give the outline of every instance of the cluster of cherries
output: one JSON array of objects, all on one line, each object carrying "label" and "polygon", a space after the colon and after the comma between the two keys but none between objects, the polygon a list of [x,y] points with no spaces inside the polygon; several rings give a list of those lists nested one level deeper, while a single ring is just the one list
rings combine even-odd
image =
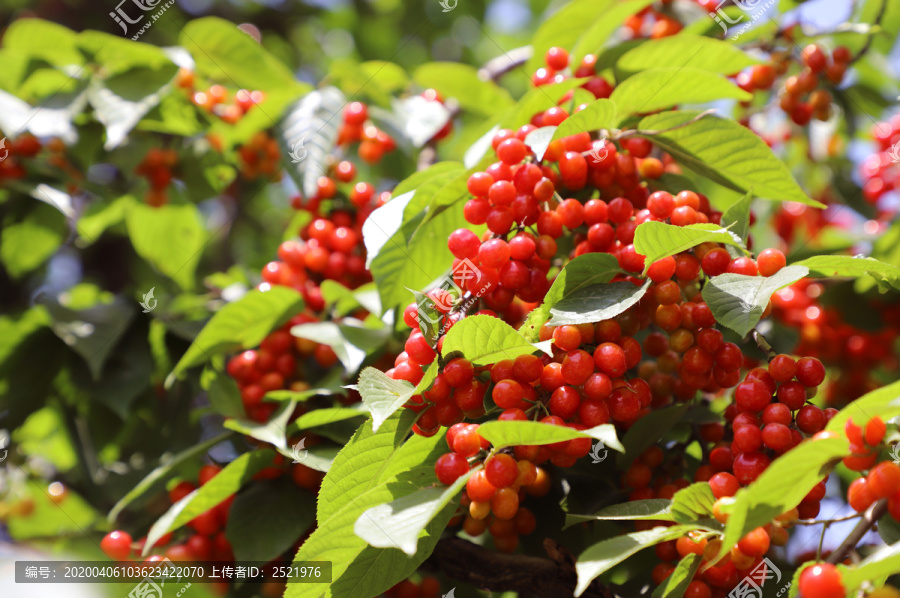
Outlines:
[{"label": "cluster of cherries", "polygon": [[900,333],[900,307],[876,300],[868,303],[868,308],[880,315],[884,325],[877,331],[863,330],[849,323],[834,307],[821,304],[819,299],[824,291],[823,284],[804,278],[776,292],[772,299],[774,317],[787,326],[799,331],[799,341],[795,349],[795,353],[817,357],[827,364],[840,365],[840,376],[828,385],[825,396],[828,403],[835,406],[840,406],[876,388],[877,383],[872,375],[879,369],[897,369],[897,358],[889,351]]},{"label": "cluster of cherries", "polygon": [[[900,124],[900,116],[895,116],[887,121],[878,123],[872,127],[872,132],[877,148],[876,152],[868,156],[860,166],[860,176],[863,182],[863,198],[874,205],[886,194],[895,190],[900,176]],[[888,212],[892,214],[897,211],[895,207]]]},{"label": "cluster of cherries", "polygon": [[68,177],[67,188],[68,193],[75,193],[78,189],[80,181],[85,177],[78,169],[74,167],[65,155],[66,147],[62,140],[54,137],[45,142],[26,132],[13,139],[5,139],[4,147],[0,149],[0,185],[6,180],[16,180],[23,179],[27,174],[25,160],[35,159],[43,153],[48,165],[60,170]]},{"label": "cluster of cherries", "polygon": [[[242,89],[238,90],[232,99],[228,89],[221,85],[217,84],[212,85],[204,91],[195,91],[195,73],[189,69],[181,68],[176,76],[176,85],[188,93],[193,104],[216,116],[226,123],[235,124],[254,106],[264,101],[265,95],[262,91]],[[228,101],[233,99],[233,103]]]},{"label": "cluster of cherries", "polygon": [[[214,561],[233,562],[235,558],[230,541],[226,537],[225,530],[235,495],[231,495],[217,505],[188,522],[186,532],[179,533],[180,539],[176,540],[174,532],[167,533],[153,545],[161,553],[148,556],[144,562],[153,563],[168,559],[172,561]],[[282,455],[276,454],[271,465],[254,474],[254,480],[274,479],[289,475],[296,485],[317,495],[324,474],[300,463],[288,464]],[[121,530],[110,531],[101,541],[100,547],[107,556],[116,561],[139,559],[146,542],[146,537],[135,541],[129,533]],[[204,465],[199,469],[197,484],[184,480],[173,485],[168,492],[170,503],[175,504],[209,481],[221,471],[220,467],[213,465]],[[262,584],[263,596],[274,598],[281,596],[284,590],[284,583],[273,578],[270,571],[266,575],[269,579]],[[212,584],[213,589],[222,596],[230,587],[224,581]],[[313,435],[307,435],[306,446],[314,446],[319,440]],[[312,531],[312,527],[295,543],[294,552]],[[270,565],[274,566],[282,561],[277,557]]]},{"label": "cluster of cherries", "polygon": [[344,109],[342,126],[339,131],[337,142],[338,146],[348,147],[354,143],[358,143],[357,154],[362,161],[368,164],[376,164],[380,162],[384,155],[396,150],[396,142],[388,133],[380,129],[369,120],[368,113],[368,106],[363,102],[353,101]]},{"label": "cluster of cherries", "polygon": [[259,131],[253,135],[249,141],[239,147],[238,152],[241,161],[240,174],[245,180],[253,180],[259,178],[264,178],[278,181],[281,177],[281,166],[280,161],[281,153],[276,139],[264,131]]},{"label": "cluster of cherries", "polygon": [[150,188],[145,194],[144,200],[146,204],[155,207],[159,207],[168,203],[168,194],[167,190],[177,172],[178,162],[178,153],[173,149],[165,149],[151,148],[135,169],[135,173],[147,179]]}]

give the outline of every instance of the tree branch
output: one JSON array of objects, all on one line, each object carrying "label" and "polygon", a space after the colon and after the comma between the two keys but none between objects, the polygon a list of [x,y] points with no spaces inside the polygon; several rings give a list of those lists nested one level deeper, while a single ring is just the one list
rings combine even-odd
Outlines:
[{"label": "tree branch", "polygon": [[868,34],[865,44],[855,56],[850,60],[849,65],[853,64],[862,58],[869,50],[873,42],[874,36],[875,35],[880,32],[880,24],[886,11],[887,5],[887,0],[882,0],[879,10],[873,21],[873,31]]},{"label": "tree branch", "polygon": [[[545,540],[544,546],[550,558],[543,558],[519,554],[503,554],[492,551],[460,538],[451,537],[440,540],[431,556],[425,561],[425,566],[439,570],[449,577],[492,592],[516,591],[545,598],[569,598],[573,597],[577,577],[572,556],[562,547],[552,540]],[[595,582],[581,595],[585,598],[614,598],[612,591]]]},{"label": "tree branch", "polygon": [[880,499],[868,508],[863,515],[861,520],[840,546],[840,547],[831,553],[826,562],[833,564],[841,562],[849,550],[853,549],[865,535],[887,511],[888,503],[888,499]]},{"label": "tree branch", "polygon": [[479,77],[485,80],[495,81],[508,72],[522,65],[532,57],[533,53],[533,49],[530,45],[513,49],[487,62],[478,72]]}]

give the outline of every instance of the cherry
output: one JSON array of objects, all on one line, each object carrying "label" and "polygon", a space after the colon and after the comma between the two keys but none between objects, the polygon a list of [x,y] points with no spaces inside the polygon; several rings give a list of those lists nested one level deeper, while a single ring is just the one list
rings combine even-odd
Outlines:
[{"label": "cherry", "polygon": [[876,499],[888,498],[900,490],[900,467],[892,462],[881,462],[870,470],[867,480],[867,487]]},{"label": "cherry", "polygon": [[552,47],[545,53],[545,62],[549,68],[555,71],[560,71],[566,68],[569,62],[569,54],[565,49],[557,47]]},{"label": "cherry", "polygon": [[841,578],[841,574],[834,565],[827,563],[818,563],[804,569],[800,574],[798,585],[799,598],[843,598],[846,594]]},{"label": "cherry", "polygon": [[796,374],[797,380],[807,388],[815,387],[819,385],[824,381],[825,375],[825,369],[822,363],[818,359],[811,357],[803,357],[797,361],[797,372]]},{"label": "cherry", "polygon": [[504,453],[492,455],[485,463],[485,467],[484,471],[488,481],[496,488],[501,489],[510,486],[515,482],[519,475],[519,470],[516,460]]},{"label": "cherry", "polygon": [[617,378],[623,376],[627,370],[627,362],[624,350],[619,346],[613,343],[607,342],[599,345],[594,351],[593,358],[596,368],[607,375],[612,378]]},{"label": "cherry", "polygon": [[460,388],[465,386],[473,380],[474,374],[474,368],[471,363],[463,358],[454,358],[445,365],[443,372],[444,377],[449,385],[454,388]]},{"label": "cherry", "polygon": [[488,481],[486,474],[484,470],[479,470],[472,475],[468,480],[466,486],[466,490],[468,495],[471,500],[481,502],[490,501],[497,491],[497,488]]},{"label": "cherry", "polygon": [[709,483],[714,496],[718,499],[724,497],[734,496],[737,492],[740,486],[736,477],[729,473],[725,472],[720,472],[715,474],[710,478]]},{"label": "cherry", "polygon": [[117,530],[109,533],[101,540],[100,546],[104,553],[110,558],[115,561],[122,561],[128,558],[131,551],[132,537],[126,532]]},{"label": "cherry", "polygon": [[770,544],[770,540],[769,535],[761,526],[751,531],[738,541],[738,547],[742,553],[750,557],[762,557],[768,551]]},{"label": "cherry", "polygon": [[435,472],[440,482],[446,485],[451,485],[460,477],[469,471],[469,466],[465,457],[455,452],[445,454],[438,458],[435,464]]},{"label": "cherry", "polygon": [[773,275],[783,268],[786,264],[786,259],[783,253],[779,250],[770,248],[762,251],[757,257],[757,265],[760,275],[768,277]]}]

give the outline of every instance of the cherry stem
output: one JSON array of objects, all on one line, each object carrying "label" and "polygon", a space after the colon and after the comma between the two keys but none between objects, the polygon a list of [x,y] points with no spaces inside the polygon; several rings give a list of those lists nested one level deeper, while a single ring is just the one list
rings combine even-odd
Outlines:
[{"label": "cherry stem", "polygon": [[878,33],[880,28],[879,26],[885,14],[887,6],[887,0],[882,0],[879,10],[874,19],[872,25],[873,25],[872,30],[868,32],[866,41],[864,45],[856,55],[849,61],[848,66],[853,64],[862,58],[869,50],[873,42],[874,37]]},{"label": "cherry stem", "polygon": [[888,499],[880,499],[869,507],[862,516],[862,518],[854,529],[847,537],[837,550],[833,551],[829,556],[826,562],[833,564],[841,562],[846,554],[857,545],[862,538],[877,522],[887,511],[888,505]]},{"label": "cherry stem", "polygon": [[771,359],[778,354],[776,352],[773,348],[762,335],[759,331],[754,328],[751,332],[752,337],[755,342],[760,349],[766,354],[768,359]]},{"label": "cherry stem", "polygon": [[798,520],[793,523],[796,525],[804,525],[808,526],[825,524],[826,525],[855,519],[861,517],[861,513],[856,513],[854,514],[839,518],[818,520],[813,519],[807,520]]}]

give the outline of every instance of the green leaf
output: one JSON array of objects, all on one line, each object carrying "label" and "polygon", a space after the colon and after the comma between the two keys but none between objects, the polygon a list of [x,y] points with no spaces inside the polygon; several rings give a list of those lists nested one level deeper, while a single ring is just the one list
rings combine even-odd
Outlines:
[{"label": "green leaf", "polygon": [[735,121],[714,116],[708,116],[695,120],[701,113],[697,111],[670,111],[642,118],[638,128],[642,134],[671,155],[683,166],[724,186],[737,191],[747,193],[752,188],[757,196],[776,201],[793,201],[822,208],[823,204],[811,199],[799,186],[788,168],[772,151],[758,135]]},{"label": "green leaf", "polygon": [[592,515],[586,515],[568,514],[566,520],[566,527],[589,520],[646,520],[675,521],[671,512],[672,501],[667,499],[642,499],[610,506]]},{"label": "green leaf", "polygon": [[701,519],[712,517],[712,507],[716,500],[708,482],[698,482],[676,492],[672,499],[671,510],[674,520],[683,523],[689,523]]},{"label": "green leaf", "polygon": [[265,422],[257,422],[243,417],[226,419],[223,426],[254,438],[262,442],[268,443],[283,451],[287,449],[286,439],[288,422],[292,415],[296,404],[292,402],[285,402],[279,406],[277,411]]},{"label": "green leaf", "polygon": [[550,311],[553,317],[546,325],[553,326],[572,324],[593,323],[612,318],[633,306],[643,297],[652,282],[648,279],[642,286],[636,286],[630,282],[622,282],[599,284],[583,287],[557,303]]},{"label": "green leaf", "polygon": [[[409,303],[409,288],[423,290],[439,282],[449,284],[446,274],[454,258],[447,246],[447,238],[455,229],[471,226],[465,221],[462,210],[448,209],[439,212],[420,225],[418,220],[405,218],[402,227],[385,241],[370,266],[373,278],[377,281],[383,309],[388,310]],[[374,223],[364,228],[364,239],[375,234],[385,238]],[[413,201],[417,203],[427,198],[417,191]],[[390,200],[386,207],[396,200]]]},{"label": "green leaf", "polygon": [[288,68],[268,52],[248,34],[238,28],[234,23],[215,17],[207,17],[189,21],[179,36],[179,45],[187,49],[195,60],[197,74],[232,87],[266,91],[271,90],[287,90],[299,94],[310,89],[310,85],[297,82]]},{"label": "green leaf", "polygon": [[408,401],[416,393],[416,387],[404,380],[394,380],[379,370],[373,367],[368,367],[361,372],[358,385],[358,389],[363,401],[372,413],[372,423],[373,431],[377,432],[380,426]]},{"label": "green leaf", "polygon": [[876,415],[881,417],[885,421],[900,414],[900,380],[868,393],[851,402],[830,420],[825,429],[843,434],[846,423],[851,417],[857,425],[861,425]]},{"label": "green leaf", "polygon": [[363,362],[368,354],[382,345],[387,339],[388,331],[383,329],[372,329],[350,324],[359,321],[347,318],[340,325],[333,322],[319,322],[296,325],[291,328],[291,334],[296,337],[310,340],[330,346],[334,351],[347,372],[355,372]]},{"label": "green leaf", "polygon": [[81,239],[88,245],[96,241],[106,230],[123,222],[129,209],[137,201],[132,195],[125,195],[107,203],[95,202],[90,204],[77,222],[77,230]]},{"label": "green leaf", "polygon": [[177,66],[170,62],[153,69],[144,67],[131,70],[104,80],[96,77],[91,80],[87,92],[87,98],[94,110],[94,116],[106,128],[106,140],[103,147],[107,151],[113,150],[125,143],[129,133],[150,110],[155,107],[170,90],[170,83],[177,70]]},{"label": "green leaf", "polygon": [[164,461],[160,458],[160,464],[155,468],[113,506],[107,517],[108,522],[113,523],[117,520],[120,513],[139,497],[156,488],[171,474],[184,463],[195,460],[199,457],[205,455],[207,451],[217,444],[229,440],[235,433],[228,431],[208,439],[191,447]]},{"label": "green leaf", "polygon": [[[82,284],[61,293],[54,299],[42,303],[53,318],[51,329],[60,338],[76,353],[84,359],[94,380],[99,380],[107,359],[127,331],[129,325],[135,314],[135,310],[132,304],[121,297],[105,297],[94,285]],[[78,304],[78,290],[85,292],[82,298],[86,303]]]},{"label": "green leaf", "polygon": [[610,424],[604,424],[588,429],[580,431],[572,428],[530,421],[489,421],[479,426],[479,435],[493,444],[496,449],[512,446],[523,445],[542,445],[565,441],[570,439],[587,437],[601,441],[605,447],[620,451],[624,450],[615,433],[615,427]]},{"label": "green leaf", "polygon": [[288,476],[275,480],[257,482],[237,495],[230,509],[225,533],[234,550],[235,560],[268,562],[290,549],[315,520],[315,500],[312,494],[298,488]]},{"label": "green leaf", "polygon": [[741,239],[746,239],[749,233],[750,221],[750,208],[753,197],[752,189],[741,198],[725,210],[721,219],[721,225],[729,229]]},{"label": "green leaf", "polygon": [[635,459],[639,457],[646,449],[655,444],[662,438],[664,434],[680,421],[690,406],[686,403],[661,409],[655,409],[629,427],[622,441],[624,452],[617,457],[617,464],[620,469],[627,469]]},{"label": "green leaf", "polygon": [[255,347],[273,330],[286,322],[303,308],[302,298],[298,292],[290,288],[282,286],[273,286],[268,291],[252,290],[237,301],[227,304],[212,317],[179,361],[167,381],[168,386],[185,370],[205,362],[215,355]]},{"label": "green leaf", "polygon": [[[368,420],[359,428],[351,439],[339,452],[321,486],[318,498],[317,517],[320,525],[335,514],[355,496],[359,496],[372,489],[376,480],[384,475],[385,469],[397,456],[397,452],[410,431],[415,417],[411,410],[403,410],[387,419],[376,433],[372,428],[372,421]],[[393,467],[400,467],[394,464],[388,477],[395,475],[401,470],[394,471]],[[413,467],[417,463],[409,462],[408,466]]]},{"label": "green leaf", "polygon": [[752,58],[730,43],[712,38],[682,33],[678,35],[645,42],[621,56],[616,64],[616,70],[621,73],[632,74],[645,70],[669,67],[687,67],[725,75],[732,75],[754,64],[760,64],[759,60]]},{"label": "green leaf", "polygon": [[424,488],[390,502],[372,507],[362,513],[354,524],[354,533],[372,546],[380,548],[391,548],[398,547],[410,556],[415,555],[419,537],[428,524],[453,500],[459,495],[463,487],[474,471],[469,471],[448,487],[441,486]]},{"label": "green leaf", "polygon": [[514,102],[508,91],[491,81],[482,80],[474,67],[456,62],[429,62],[417,68],[413,74],[413,80],[423,88],[433,88],[446,98],[455,98],[464,110],[489,117],[498,111],[511,107]]},{"label": "green leaf", "polygon": [[810,276],[821,277],[851,277],[856,278],[869,274],[878,281],[900,290],[900,267],[895,266],[869,257],[858,257],[835,255],[828,256],[822,255],[808,258],[792,265],[808,267]]},{"label": "green leaf", "polygon": [[211,368],[205,368],[201,377],[201,386],[206,392],[211,405],[218,413],[231,418],[240,418],[246,415],[242,400],[240,391],[234,379],[225,373]]},{"label": "green leaf", "polygon": [[551,308],[564,299],[574,294],[581,289],[593,284],[608,283],[613,277],[621,272],[615,257],[605,253],[590,253],[575,258],[566,265],[557,276],[545,297],[541,306],[531,312],[520,329],[521,334],[527,339],[533,341],[538,339],[540,327],[546,322],[550,315]]},{"label": "green leaf", "polygon": [[501,126],[514,129],[529,122],[534,114],[552,107],[556,106],[563,95],[586,82],[588,78],[573,78],[557,83],[553,83],[530,90],[518,101],[514,107],[506,112],[500,121]]},{"label": "green leaf", "polygon": [[827,438],[806,441],[774,460],[764,472],[748,486],[740,490],[736,496],[725,530],[720,556],[724,555],[746,534],[756,528],[770,522],[776,517],[797,506],[810,490],[829,473],[838,460],[850,453],[847,438]]},{"label": "green leaf", "polygon": [[[294,561],[325,560],[334,562],[333,583],[327,588],[306,584],[289,584],[285,596],[289,598],[310,598],[322,596],[358,596],[380,593],[406,577],[430,554],[455,509],[449,505],[429,523],[413,557],[393,548],[385,549],[371,547],[353,532],[355,523],[365,510],[413,493],[422,488],[435,485],[434,462],[445,451],[443,438],[437,435],[431,438],[415,436],[395,450],[392,442],[396,432],[407,433],[411,419],[393,418],[373,436],[368,421],[340,453],[326,479],[335,482],[333,486],[324,482],[319,495],[318,528],[303,545]],[[405,422],[391,432],[387,429],[399,422]],[[378,437],[389,442],[379,444]]]},{"label": "green leaf", "polygon": [[498,124],[493,126],[486,132],[467,149],[464,155],[463,162],[466,169],[475,168],[492,147],[492,141],[496,134],[500,129],[500,125]]},{"label": "green leaf", "polygon": [[683,535],[692,528],[688,526],[677,525],[670,527],[656,527],[650,530],[630,533],[605,540],[591,546],[579,555],[575,566],[578,578],[574,596],[580,596],[589,586],[592,580],[642,549],[650,547],[661,542],[671,540]]},{"label": "green leaf", "polygon": [[186,291],[194,287],[195,270],[207,241],[207,236],[197,207],[191,204],[154,207],[141,203],[131,204],[126,216],[126,224],[129,236],[136,252],[161,272],[175,281]]},{"label": "green leaf", "polygon": [[606,5],[602,18],[596,19],[590,26],[579,38],[570,55],[570,65],[579,65],[587,54],[596,54],[619,28],[628,17],[642,10],[651,4],[654,0],[623,0]]},{"label": "green leaf", "polygon": [[314,428],[342,421],[359,417],[367,417],[368,413],[364,410],[353,407],[335,407],[331,408],[326,408],[316,409],[304,414],[292,422],[288,429],[288,433],[291,434],[297,431]]},{"label": "green leaf", "polygon": [[306,198],[311,198],[317,195],[319,177],[327,174],[327,162],[336,143],[342,119],[339,115],[345,104],[346,100],[342,92],[335,87],[326,87],[321,89],[310,91],[287,110],[282,121],[280,138],[283,156],[292,163],[286,169],[294,178]]},{"label": "green leaf", "polygon": [[900,543],[881,548],[854,566],[842,568],[842,581],[848,596],[856,595],[856,591],[863,583],[881,579],[896,574],[900,569]]},{"label": "green leaf", "polygon": [[709,307],[717,322],[737,332],[741,337],[746,336],[759,321],[772,294],[779,289],[799,280],[808,274],[806,266],[786,266],[770,277],[752,276],[732,273],[728,273],[713,277],[707,282],[702,291],[702,297]]},{"label": "green leaf", "polygon": [[655,221],[641,223],[635,230],[634,245],[637,252],[645,257],[645,272],[655,262],[665,257],[678,254],[700,244],[710,242],[727,244],[744,249],[742,238],[718,225],[710,223],[695,224],[682,227]]},{"label": "green leaf", "polygon": [[609,99],[619,107],[619,123],[634,114],[653,112],[681,104],[699,104],[727,98],[745,101],[752,99],[752,95],[733,84],[723,76],[705,70],[683,67],[652,68],[638,73],[619,84],[612,93]]},{"label": "green leaf", "polygon": [[[29,58],[37,58],[57,67],[65,67],[71,65],[84,65],[84,59],[77,47],[77,36],[72,30],[52,22],[36,18],[14,19],[4,33],[3,42],[3,48],[25,56]],[[52,39],[52,43],[47,42]]]},{"label": "green leaf", "polygon": [[528,341],[513,328],[498,318],[487,315],[474,315],[465,318],[456,323],[444,337],[442,353],[445,357],[460,351],[464,357],[475,365],[491,364],[504,359],[514,359],[521,355],[530,354],[542,349]]},{"label": "green leaf", "polygon": [[651,598],[682,598],[687,588],[690,584],[701,563],[702,559],[701,555],[693,554],[689,554],[680,560],[674,571],[669,575],[663,583],[654,590]]},{"label": "green leaf", "polygon": [[532,73],[544,65],[545,53],[552,47],[556,46],[569,50],[579,39],[596,21],[600,20],[609,9],[617,3],[612,0],[576,0],[566,5],[544,20],[532,38],[533,54],[523,70],[528,73]]},{"label": "green leaf", "polygon": [[199,515],[215,507],[237,491],[250,480],[255,473],[272,464],[274,452],[270,450],[259,450],[239,456],[225,467],[213,478],[174,505],[154,523],[147,535],[147,540],[142,554],[146,556],[159,539],[167,533],[184,525]]},{"label": "green leaf", "polygon": [[617,105],[610,99],[601,99],[593,101],[583,110],[574,113],[557,127],[552,139],[554,140],[585,132],[591,132],[603,129],[609,129],[616,125]]},{"label": "green leaf", "polygon": [[38,203],[21,222],[13,223],[7,221],[3,223],[3,233],[0,239],[0,259],[8,273],[14,278],[18,278],[40,266],[54,254],[64,239],[67,231],[66,219],[57,210]]}]

